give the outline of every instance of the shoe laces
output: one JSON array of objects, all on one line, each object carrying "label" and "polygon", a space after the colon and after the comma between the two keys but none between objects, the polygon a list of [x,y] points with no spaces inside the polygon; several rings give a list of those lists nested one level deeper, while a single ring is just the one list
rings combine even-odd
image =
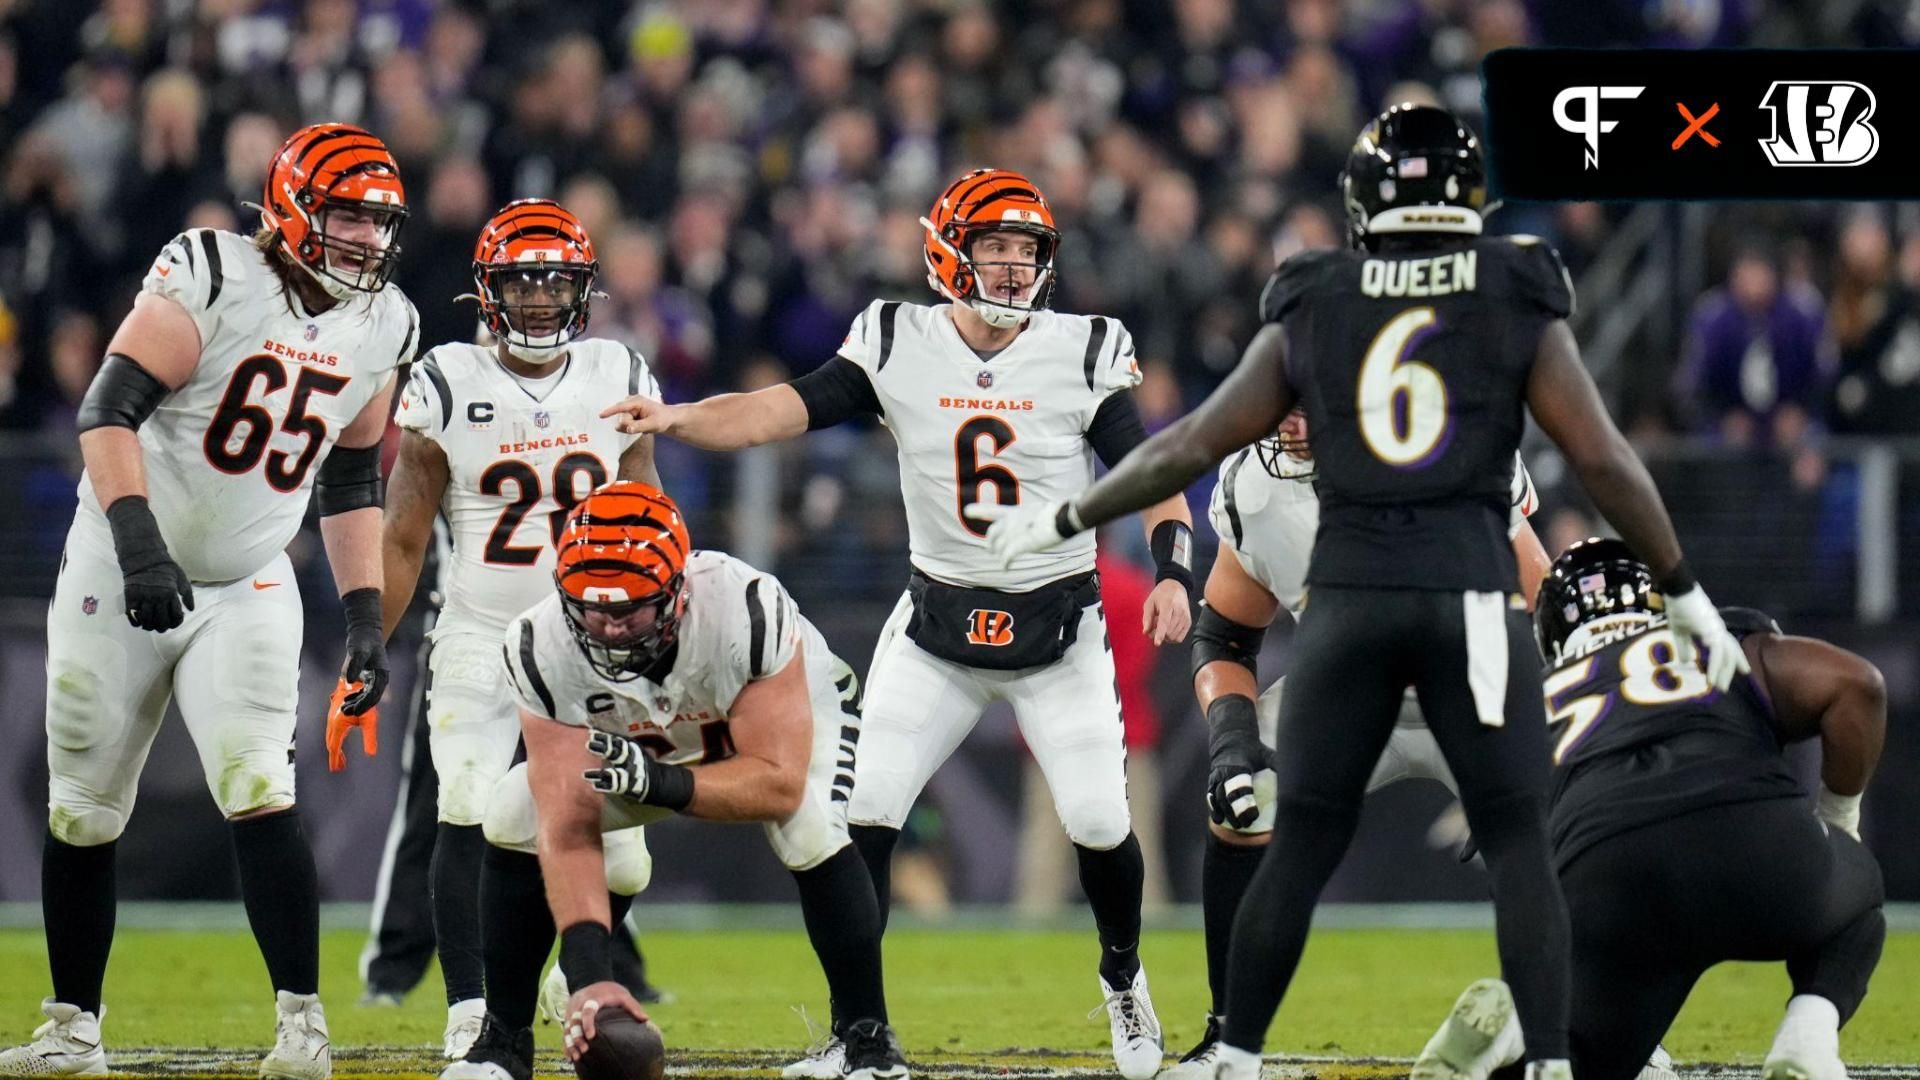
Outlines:
[{"label": "shoe laces", "polygon": [[1130,1038],[1153,1038],[1146,1013],[1130,983],[1127,987],[1117,990],[1109,989],[1103,1002],[1088,1012],[1088,1019],[1096,1019],[1104,1010],[1110,1018],[1117,1016],[1123,1033]]},{"label": "shoe laces", "polygon": [[849,1061],[866,1061],[873,1057],[892,1058],[896,1055],[895,1044],[890,1027],[876,1020],[869,1019],[855,1022],[849,1025],[844,1036]]},{"label": "shoe laces", "polygon": [[485,1063],[506,1064],[518,1058],[514,1034],[492,1020],[491,1015],[483,1018],[479,1034],[467,1054],[465,1060]]},{"label": "shoe laces", "polygon": [[1205,1030],[1201,1038],[1189,1052],[1179,1060],[1183,1063],[1212,1061],[1217,1055],[1221,1031],[1220,1018],[1209,1013]]},{"label": "shoe laces", "polygon": [[807,1029],[809,1041],[804,1058],[816,1058],[826,1056],[835,1045],[843,1042],[841,1036],[835,1033],[830,1025],[824,1029],[815,1023],[808,1015],[804,1005],[795,1005],[790,1007],[798,1016]]}]

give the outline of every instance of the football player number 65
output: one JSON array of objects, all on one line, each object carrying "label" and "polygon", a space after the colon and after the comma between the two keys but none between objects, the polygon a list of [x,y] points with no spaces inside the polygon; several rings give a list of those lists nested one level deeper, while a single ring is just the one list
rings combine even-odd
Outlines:
[{"label": "football player number 65", "polygon": [[1425,330],[1437,324],[1432,307],[1417,307],[1398,314],[1379,331],[1366,353],[1359,372],[1357,402],[1360,431],[1372,454],[1390,466],[1405,467],[1424,464],[1447,429],[1447,392],[1443,380],[1434,368],[1408,358]]}]

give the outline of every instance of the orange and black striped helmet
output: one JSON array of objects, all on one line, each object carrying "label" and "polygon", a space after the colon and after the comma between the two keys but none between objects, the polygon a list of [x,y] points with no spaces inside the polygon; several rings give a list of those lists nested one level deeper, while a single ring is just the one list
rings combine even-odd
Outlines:
[{"label": "orange and black striped helmet", "polygon": [[[400,249],[396,239],[408,212],[397,163],[382,141],[359,127],[338,123],[319,123],[301,129],[288,138],[273,158],[266,178],[262,208],[263,225],[275,233],[281,250],[315,277],[330,294],[343,300],[354,292],[379,292],[391,277]],[[340,234],[352,230],[365,239],[350,239]]]},{"label": "orange and black striped helmet", "polygon": [[[1034,311],[1046,307],[1055,283],[1053,267],[1060,237],[1050,209],[1037,187],[1020,173],[997,169],[974,169],[946,187],[921,223],[925,228],[924,251],[930,287],[953,302],[968,304],[990,324],[1004,328],[1020,324]],[[1030,235],[1038,242],[1034,261],[977,261],[972,246],[981,235],[995,232],[1014,232]],[[1011,265],[1032,271],[1033,279],[1024,297],[994,298],[980,289],[979,272],[982,267]]]},{"label": "orange and black striped helmet", "polygon": [[528,198],[508,203],[487,222],[476,244],[473,267],[476,295],[488,330],[520,358],[535,363],[548,362],[563,354],[567,344],[584,332],[589,321],[592,292],[599,266],[591,238],[577,216],[550,199]]},{"label": "orange and black striped helmet", "polygon": [[570,511],[558,541],[554,579],[569,626],[596,671],[618,681],[637,677],[674,645],[685,598],[685,572],[690,549],[688,531],[676,504],[657,488],[635,481],[616,481],[595,490]]}]

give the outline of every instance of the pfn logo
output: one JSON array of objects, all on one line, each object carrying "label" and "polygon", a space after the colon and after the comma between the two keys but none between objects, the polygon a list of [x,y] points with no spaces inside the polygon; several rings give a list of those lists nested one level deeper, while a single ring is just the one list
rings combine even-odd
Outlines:
[{"label": "pfn logo", "polygon": [[1772,135],[1759,143],[1773,166],[1854,166],[1866,163],[1876,155],[1879,141],[1877,130],[1868,123],[1875,110],[1875,95],[1863,84],[1847,81],[1774,81],[1759,105],[1771,115]]},{"label": "pfn logo", "polygon": [[1003,647],[1011,644],[1014,639],[1013,628],[1014,618],[1007,612],[989,609],[974,609],[969,613],[967,639],[970,644],[997,647]]},{"label": "pfn logo", "polygon": [[[1557,95],[1553,104],[1553,114],[1556,124],[1563,130],[1583,137],[1587,145],[1584,157],[1584,169],[1597,169],[1599,140],[1601,135],[1613,131],[1618,125],[1618,121],[1600,119],[1600,102],[1605,99],[1635,99],[1643,92],[1645,86],[1587,86],[1566,88]],[[1583,114],[1577,118],[1570,115],[1570,105],[1576,101],[1584,102]]]}]

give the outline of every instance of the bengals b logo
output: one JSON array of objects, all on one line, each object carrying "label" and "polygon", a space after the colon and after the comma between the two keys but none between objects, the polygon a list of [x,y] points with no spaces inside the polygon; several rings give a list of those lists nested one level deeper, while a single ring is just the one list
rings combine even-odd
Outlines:
[{"label": "bengals b logo", "polygon": [[975,609],[969,613],[967,639],[970,644],[997,647],[1009,646],[1014,641],[1013,618],[1008,612],[988,609]]}]

